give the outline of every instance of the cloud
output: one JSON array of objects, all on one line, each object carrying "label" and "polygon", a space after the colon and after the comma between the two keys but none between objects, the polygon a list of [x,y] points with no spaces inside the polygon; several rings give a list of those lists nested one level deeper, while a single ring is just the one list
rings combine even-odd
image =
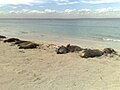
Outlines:
[{"label": "cloud", "polygon": [[113,8],[110,7],[106,8],[96,9],[95,12],[99,14],[100,13],[109,13],[107,14],[112,13],[120,13],[120,8]]},{"label": "cloud", "polygon": [[66,9],[64,12],[64,13],[69,14],[77,14],[78,11],[75,9]]},{"label": "cloud", "polygon": [[77,0],[72,1],[68,0],[52,0],[59,5],[66,5],[73,4],[77,4],[81,2]]},{"label": "cloud", "polygon": [[84,13],[86,14],[93,11],[89,9],[82,9],[78,10],[74,9],[65,9],[65,10],[61,12],[62,11],[57,11],[53,9],[37,10],[23,9],[21,10],[12,10],[8,12],[11,14],[30,14],[34,13],[39,14],[48,14],[53,13],[54,14],[55,13],[64,14],[68,15],[66,14],[72,14],[70,15],[75,14],[79,14]]},{"label": "cloud", "polygon": [[45,0],[1,0],[0,3],[1,5],[10,4],[16,4],[14,5],[19,4],[25,4],[38,3],[45,3]]},{"label": "cloud", "polygon": [[31,10],[25,9],[21,9],[23,10],[12,10],[7,13],[12,14],[20,14],[24,13],[24,14],[29,12]]},{"label": "cloud", "polygon": [[69,14],[87,14],[91,12],[91,13],[93,12],[95,12],[89,9],[78,9],[80,10],[72,9],[66,9],[64,12],[64,13]]},{"label": "cloud", "polygon": [[120,0],[85,0],[81,1],[84,3],[96,4],[109,3],[120,3]]},{"label": "cloud", "polygon": [[12,10],[7,13],[16,14],[17,12],[17,14],[21,13],[28,14],[33,13],[44,14],[48,13],[47,14],[51,13],[55,13],[68,14],[80,14],[78,15],[83,14],[97,14],[104,13],[108,13],[108,14],[112,12],[113,13],[120,13],[120,8],[113,8],[109,7],[107,8],[93,9],[94,10],[88,9],[77,9],[79,10],[75,9],[65,9],[65,10],[61,12],[62,11],[59,11],[52,9],[36,10],[25,9],[19,10]]},{"label": "cloud", "polygon": [[27,9],[24,9],[20,10],[13,10],[9,11],[9,14],[35,14],[33,13],[40,14],[45,14],[56,13],[58,11],[51,9],[39,10],[31,10]]},{"label": "cloud", "polygon": [[92,9],[86,9],[88,8],[84,9],[66,9],[63,11],[59,11],[52,9],[36,10],[35,8],[34,10],[28,9],[16,10],[12,10],[8,12],[2,11],[1,10],[0,15],[3,15],[7,17],[7,16],[10,17],[8,16],[14,17],[12,16],[17,17],[15,16],[23,17],[27,17],[25,18],[30,17],[35,18],[37,17],[42,18],[46,17],[44,18],[57,18],[55,17],[60,18],[62,17],[67,18],[88,18],[92,17],[96,18],[100,17],[104,18],[103,17],[109,18],[107,17],[118,17],[116,18],[120,17],[120,6],[119,8],[115,8],[109,7],[108,8]]},{"label": "cloud", "polygon": [[44,12],[47,13],[56,13],[56,10],[50,9],[45,9]]},{"label": "cloud", "polygon": [[62,5],[75,4],[80,3],[80,1],[78,0],[70,1],[72,0],[1,0],[0,3],[0,5],[13,4],[11,5],[25,4],[29,5],[34,4],[40,4],[49,3],[47,4],[52,3],[56,3],[58,5]]}]

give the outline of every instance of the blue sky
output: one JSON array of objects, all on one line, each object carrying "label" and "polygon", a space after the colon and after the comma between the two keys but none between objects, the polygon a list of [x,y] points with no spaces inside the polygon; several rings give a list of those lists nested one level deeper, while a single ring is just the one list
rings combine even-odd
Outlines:
[{"label": "blue sky", "polygon": [[101,17],[120,17],[120,0],[1,0],[0,3],[0,17],[31,17],[50,18],[83,18],[96,17],[94,18]]}]

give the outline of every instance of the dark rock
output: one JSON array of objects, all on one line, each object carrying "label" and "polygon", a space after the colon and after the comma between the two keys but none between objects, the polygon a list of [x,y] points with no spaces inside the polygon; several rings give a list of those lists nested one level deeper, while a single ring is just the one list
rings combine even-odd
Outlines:
[{"label": "dark rock", "polygon": [[37,48],[37,46],[40,46],[38,44],[30,42],[25,42],[21,44],[19,44],[19,49],[30,49]]},{"label": "dark rock", "polygon": [[3,39],[7,37],[5,36],[0,35],[0,39]]},{"label": "dark rock", "polygon": [[92,49],[94,50],[90,49],[85,49],[87,50],[82,50],[84,51],[80,53],[80,56],[84,58],[88,58],[99,57],[103,55],[103,52],[97,49]]},{"label": "dark rock", "polygon": [[6,42],[12,42],[21,41],[19,39],[15,38],[10,38],[6,40],[3,41]]},{"label": "dark rock", "polygon": [[68,53],[68,49],[64,46],[62,46],[57,49],[57,54],[64,54]]},{"label": "dark rock", "polygon": [[72,52],[81,51],[83,50],[81,47],[68,44],[67,46],[68,52]]},{"label": "dark rock", "polygon": [[106,48],[103,50],[104,54],[108,55],[106,54],[116,54],[117,53],[114,49],[110,48]]}]

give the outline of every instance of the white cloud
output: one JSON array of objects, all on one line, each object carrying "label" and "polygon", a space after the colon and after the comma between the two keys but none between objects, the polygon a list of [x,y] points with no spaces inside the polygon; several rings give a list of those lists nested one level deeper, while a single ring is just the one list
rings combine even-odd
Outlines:
[{"label": "white cloud", "polygon": [[87,18],[92,17],[96,17],[94,18],[101,17],[103,18],[104,17],[108,18],[113,17],[117,18],[115,17],[120,17],[120,8],[113,8],[109,7],[107,8],[93,9],[94,10],[88,9],[81,9],[77,10],[75,9],[67,9],[63,12],[66,14],[69,16],[69,15],[73,15],[75,17],[82,17],[86,18],[87,16]]},{"label": "white cloud", "polygon": [[116,3],[120,2],[120,0],[84,0],[81,2],[85,3],[96,4],[109,3]]},{"label": "white cloud", "polygon": [[65,5],[70,4],[74,4],[81,3],[79,1],[75,1],[65,0],[1,0],[0,3],[0,5],[11,4],[17,5],[18,4],[25,4],[30,5],[34,3],[55,3],[59,5]]},{"label": "white cloud", "polygon": [[31,10],[27,13],[34,13],[43,14],[45,12],[43,11],[35,10]]},{"label": "white cloud", "polygon": [[56,13],[56,10],[49,9],[45,9],[44,12],[47,13]]},{"label": "white cloud", "polygon": [[[82,9],[78,10],[74,9],[66,9],[64,12],[64,13],[69,14],[87,14],[91,12],[92,12],[92,10],[88,9]],[[93,11],[93,12],[94,12],[95,11]]]},{"label": "white cloud", "polygon": [[115,8],[107,7],[109,8],[105,8],[97,9],[94,11],[97,13],[109,13],[107,14],[112,13],[120,13],[120,8]]},{"label": "white cloud", "polygon": [[75,9],[67,9],[63,11],[57,11],[52,9],[38,10],[23,9],[21,10],[12,10],[8,12],[10,13],[3,11],[1,11],[0,14],[1,15],[7,16],[8,14],[8,18],[10,16],[14,16],[14,17],[18,16],[23,17],[34,17],[32,18],[37,17],[42,17],[40,18],[46,17],[44,18],[49,17],[49,18],[51,17],[53,18],[56,17],[60,18],[58,17],[73,18],[79,18],[84,17],[84,18],[88,17],[86,18],[95,17],[93,18],[102,17],[107,17],[105,18],[112,17],[120,17],[120,7],[118,8],[114,8],[108,7],[108,8],[92,9],[77,9],[79,10]]},{"label": "white cloud", "polygon": [[52,0],[55,2],[59,5],[65,5],[74,4],[81,3],[79,1],[75,1],[63,0]]},{"label": "white cloud", "polygon": [[27,9],[23,9],[21,10],[12,10],[8,12],[11,14],[30,14],[34,13],[39,14],[47,14],[50,13],[48,14],[52,13],[56,13],[56,10],[49,9],[41,10],[31,10]]},{"label": "white cloud", "polygon": [[90,12],[92,10],[88,9],[81,9],[77,11],[81,12]]},{"label": "white cloud", "polygon": [[114,9],[110,7],[108,8],[96,9],[95,12],[98,13],[105,13],[114,12]]},{"label": "white cloud", "polygon": [[11,14],[19,14],[24,13],[28,13],[30,11],[27,9],[23,9],[21,10],[12,10],[8,12]]},{"label": "white cloud", "polygon": [[25,4],[38,3],[45,3],[47,1],[45,0],[1,0],[0,3],[1,5],[8,4]]},{"label": "white cloud", "polygon": [[13,14],[14,13],[19,13],[17,14],[22,13],[26,14],[33,13],[44,14],[48,13],[47,14],[51,13],[55,13],[68,14],[75,14],[73,15],[78,14],[95,14],[106,13],[110,14],[108,13],[120,13],[120,8],[113,8],[109,7],[107,8],[93,9],[94,10],[88,9],[78,9],[80,10],[74,9],[67,9],[62,12],[61,11],[57,11],[53,9],[37,10],[24,9],[20,10],[12,10],[8,12]]},{"label": "white cloud", "polygon": [[75,9],[67,9],[63,11],[65,12],[63,13],[70,14],[77,14],[78,11]]}]

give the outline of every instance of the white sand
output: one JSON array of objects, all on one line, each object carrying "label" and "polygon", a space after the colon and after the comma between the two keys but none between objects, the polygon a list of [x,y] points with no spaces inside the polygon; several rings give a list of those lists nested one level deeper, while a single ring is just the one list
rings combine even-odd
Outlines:
[{"label": "white sand", "polygon": [[0,90],[120,90],[120,58],[116,56],[112,58],[103,56],[104,57],[85,59],[81,58],[78,53],[72,53],[61,55],[57,55],[55,52],[55,48],[51,47],[50,48],[44,47],[42,49],[22,50],[18,49],[18,47],[14,46],[10,46],[10,44],[6,43],[0,42]]}]

